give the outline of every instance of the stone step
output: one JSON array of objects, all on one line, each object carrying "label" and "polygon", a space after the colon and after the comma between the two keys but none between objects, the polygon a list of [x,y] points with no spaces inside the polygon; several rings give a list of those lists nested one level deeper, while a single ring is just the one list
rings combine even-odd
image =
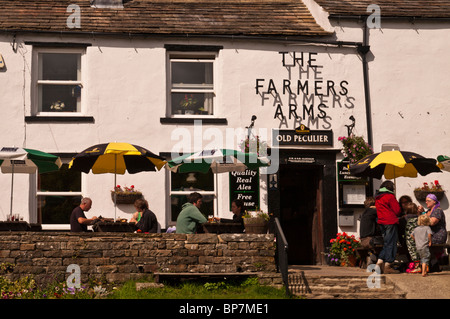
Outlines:
[{"label": "stone step", "polygon": [[[309,289],[310,293],[315,294],[335,294],[343,292],[350,293],[396,293],[396,287],[392,285],[391,286],[378,288],[368,288],[341,286],[336,286],[332,287],[326,286],[310,286]],[[292,292],[297,291],[304,291],[307,290],[300,286],[289,286]]]},{"label": "stone step", "polygon": [[378,276],[380,288],[373,287],[373,288],[368,287],[367,280],[371,274],[367,272],[367,276],[363,275],[359,276],[335,276],[313,275],[289,274],[289,288],[292,293],[296,295],[302,295],[308,298],[318,299],[325,298],[352,299],[350,298],[361,299],[402,299],[406,298],[406,294],[399,291],[394,284],[383,275]]},{"label": "stone step", "polygon": [[[298,284],[306,284],[310,286],[319,284],[325,286],[340,286],[344,285],[351,286],[358,286],[367,287],[367,281],[369,278],[369,273],[367,276],[349,277],[326,276],[320,275],[311,275],[303,277],[300,275],[289,275],[288,280],[289,284],[295,285]],[[376,278],[380,285],[384,285],[388,284],[386,276],[381,275]]]},{"label": "stone step", "polygon": [[341,293],[337,294],[311,294],[305,295],[307,299],[405,299],[405,294],[393,293],[386,293],[382,294],[378,293]]}]

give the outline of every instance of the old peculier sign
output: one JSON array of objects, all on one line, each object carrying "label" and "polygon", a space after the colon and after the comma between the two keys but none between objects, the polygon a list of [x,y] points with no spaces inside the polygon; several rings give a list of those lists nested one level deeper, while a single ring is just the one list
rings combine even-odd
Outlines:
[{"label": "old peculier sign", "polygon": [[272,129],[272,135],[273,141],[277,141],[280,146],[285,145],[293,146],[308,145],[312,145],[333,146],[333,134],[332,130],[309,130],[308,133],[299,134],[296,130],[286,130]]}]

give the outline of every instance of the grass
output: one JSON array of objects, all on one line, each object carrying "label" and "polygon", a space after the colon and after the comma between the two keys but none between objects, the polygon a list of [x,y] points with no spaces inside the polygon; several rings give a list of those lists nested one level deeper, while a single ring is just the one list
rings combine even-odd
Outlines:
[{"label": "grass", "polygon": [[[208,281],[193,280],[174,283],[167,283],[162,287],[151,287],[139,290],[136,289],[136,283],[141,281],[128,281],[123,284],[115,285],[102,280],[93,280],[86,285],[76,289],[72,289],[68,288],[66,282],[57,282],[50,284],[45,287],[39,287],[32,277],[23,277],[15,281],[11,281],[0,275],[0,299],[7,299],[122,299],[291,299],[296,297],[290,296],[286,296],[284,288],[277,288],[260,284],[258,278],[254,277],[250,277],[244,280]],[[143,282],[153,282],[152,277]]]},{"label": "grass", "polygon": [[136,281],[131,281],[127,282],[122,286],[108,295],[108,299],[289,299],[292,297],[286,295],[284,289],[280,289],[273,287],[261,285],[257,282],[257,278],[249,278],[241,282],[237,281],[229,282],[207,282],[191,281],[173,285],[166,285],[162,288],[149,288],[136,291]]}]

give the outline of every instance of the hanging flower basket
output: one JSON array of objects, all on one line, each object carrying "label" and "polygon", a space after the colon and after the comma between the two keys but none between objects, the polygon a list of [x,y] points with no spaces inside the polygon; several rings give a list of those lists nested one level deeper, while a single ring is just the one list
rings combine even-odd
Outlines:
[{"label": "hanging flower basket", "polygon": [[428,191],[420,190],[416,190],[415,189],[414,194],[417,200],[421,201],[425,201],[426,198],[428,194],[433,194],[438,198],[436,199],[440,200],[443,198],[445,191]]},{"label": "hanging flower basket", "polygon": [[[122,189],[120,185],[117,185],[114,191],[111,191],[111,198],[114,203],[115,199],[117,204],[134,204],[135,201],[142,198],[142,193],[134,189],[134,184],[130,187],[124,187],[125,190]],[[115,198],[116,195],[116,199]]]},{"label": "hanging flower basket", "polygon": [[[119,204],[134,204],[135,201],[142,198],[142,194],[134,194],[116,193],[117,198],[116,199],[116,203]],[[114,203],[114,192],[111,192],[111,198]]]},{"label": "hanging flower basket", "polygon": [[353,134],[347,137],[339,137],[338,139],[342,144],[342,148],[341,153],[351,162],[349,163],[354,163],[360,160],[369,155],[373,154],[373,150],[371,146],[366,142],[362,136],[354,136]]},{"label": "hanging flower basket", "polygon": [[243,140],[240,142],[239,146],[241,151],[245,153],[255,153],[259,156],[267,156],[267,148],[268,150],[267,142],[262,140],[259,136],[257,136],[251,138],[247,137]]},{"label": "hanging flower basket", "polygon": [[443,198],[445,192],[437,179],[435,181],[430,183],[430,186],[429,184],[425,182],[422,187],[419,187],[414,190],[414,194],[417,200],[421,201],[425,201],[426,198],[428,194],[434,194],[439,201]]}]

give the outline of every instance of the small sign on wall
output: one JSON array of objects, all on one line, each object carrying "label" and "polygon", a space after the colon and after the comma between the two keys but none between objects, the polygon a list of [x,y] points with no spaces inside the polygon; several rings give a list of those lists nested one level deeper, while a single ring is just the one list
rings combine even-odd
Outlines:
[{"label": "small sign on wall", "polygon": [[273,140],[277,141],[279,145],[292,146],[316,145],[329,146],[333,146],[333,132],[330,130],[311,130],[306,134],[300,134],[295,130],[286,130],[272,129]]},{"label": "small sign on wall", "polygon": [[230,202],[230,211],[231,209],[231,202],[236,199],[242,200],[244,203],[244,210],[254,210],[258,207],[260,207],[259,202],[259,172],[248,169],[242,172],[232,172],[229,174]]}]

